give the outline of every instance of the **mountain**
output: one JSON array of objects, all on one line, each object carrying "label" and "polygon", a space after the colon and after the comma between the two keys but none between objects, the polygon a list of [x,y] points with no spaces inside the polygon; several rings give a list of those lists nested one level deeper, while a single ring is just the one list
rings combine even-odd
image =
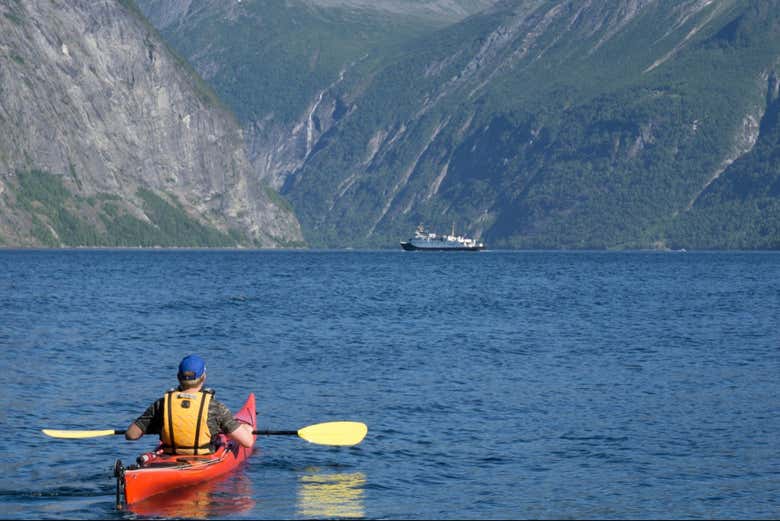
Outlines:
[{"label": "mountain", "polygon": [[360,74],[351,71],[373,66],[401,43],[450,24],[481,8],[491,5],[496,0],[287,0],[283,2],[204,0],[138,0],[138,5],[174,48],[189,61],[234,112],[241,123],[247,143],[249,157],[259,175],[275,188],[280,188],[289,172],[299,168],[324,130],[339,118],[344,108],[329,92],[343,80]]},{"label": "mountain", "polygon": [[[361,0],[286,1],[282,6],[245,0],[239,3],[186,2],[187,8],[160,25],[164,36],[193,63],[243,122],[257,171],[292,202],[310,245],[333,247],[393,247],[421,222],[445,231],[451,226],[485,240],[492,247],[554,248],[780,248],[780,214],[777,190],[777,80],[780,61],[780,9],[777,0],[528,0],[460,4],[467,12],[435,25],[408,2],[379,2],[372,10]],[[207,35],[208,19],[217,30]]]},{"label": "mountain", "polygon": [[191,23],[191,16],[208,12],[237,13],[236,8],[262,9],[263,13],[279,8],[292,10],[291,15],[301,6],[345,14],[351,17],[362,13],[371,17],[381,16],[390,17],[417,18],[438,25],[446,25],[460,20],[494,4],[498,0],[310,0],[288,1],[276,5],[249,0],[218,1],[214,0],[138,0],[139,6],[157,27],[169,28],[176,25],[187,25]]},{"label": "mountain", "polygon": [[[780,0],[403,0],[286,0],[280,3],[255,0],[139,0],[139,6],[170,46],[196,69],[197,75],[165,49],[207,111],[231,137],[229,150],[248,150],[240,161],[242,201],[291,202],[307,244],[320,247],[394,247],[419,224],[466,233],[486,241],[491,248],[780,248],[780,209],[778,205],[778,68],[780,64]],[[42,129],[1,148],[13,172],[33,172],[31,159],[53,136]],[[3,47],[5,59],[16,78],[28,63],[63,55],[61,36],[53,36],[55,52],[33,58],[24,54],[29,46]],[[6,3],[3,23],[18,35],[25,13],[20,3]],[[137,13],[130,40],[150,38],[155,49],[165,47]],[[176,207],[165,176],[143,180],[171,208]],[[84,156],[59,178],[75,186],[93,154]],[[130,0],[100,4],[93,8],[134,14]],[[151,209],[155,203],[141,189],[132,208]],[[149,61],[144,44],[124,71]],[[72,24],[82,35],[98,24],[54,23],[57,32]],[[60,75],[66,86],[68,70],[59,63],[45,76]],[[180,187],[175,198],[203,201]],[[118,90],[126,76],[117,76],[109,85]],[[42,121],[57,121],[60,115],[52,111]],[[29,75],[28,87],[46,78]],[[111,177],[92,175],[94,186]],[[22,142],[38,143],[23,154]],[[157,93],[153,80],[142,90]],[[60,13],[37,13],[56,20]],[[252,215],[231,209],[233,217]]]},{"label": "mountain", "polygon": [[234,115],[185,61],[172,52],[131,0],[105,1],[8,0],[0,3],[0,157],[0,246],[232,246],[277,247],[303,244],[300,226],[289,206],[268,184],[257,178],[245,154],[245,139]]},{"label": "mountain", "polygon": [[[772,102],[767,95],[780,55],[776,2],[624,2],[508,2],[438,33],[377,72],[358,97],[348,90],[333,94],[347,106],[349,115],[333,127],[301,168],[290,177],[283,191],[298,209],[307,237],[333,246],[347,236],[366,245],[391,244],[420,221],[446,229],[451,222],[495,247],[582,248],[777,247],[777,205],[763,205],[760,212],[723,212],[719,208],[699,209],[711,199],[703,196],[734,174],[735,162],[766,139],[764,118],[772,115]],[[772,222],[763,237],[749,232],[737,242],[732,233],[717,233],[726,225],[738,230],[759,229],[759,222]],[[741,207],[745,203],[726,190],[720,198]],[[711,230],[706,241],[695,230]],[[757,185],[772,184],[760,174]]]}]

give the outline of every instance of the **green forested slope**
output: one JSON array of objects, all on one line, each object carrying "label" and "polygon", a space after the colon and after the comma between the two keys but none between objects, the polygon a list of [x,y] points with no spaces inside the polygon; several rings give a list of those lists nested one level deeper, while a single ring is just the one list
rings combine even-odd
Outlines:
[{"label": "green forested slope", "polygon": [[[617,0],[610,2],[563,0],[509,0],[445,28],[402,17],[377,17],[369,10],[331,9],[302,2],[246,2],[229,17],[223,9],[197,9],[162,31],[214,86],[254,135],[254,156],[270,164],[283,150],[299,149],[296,160],[279,161],[274,175],[284,180],[282,192],[292,203],[310,245],[328,247],[396,247],[420,222],[444,231],[454,223],[458,231],[482,237],[490,247],[555,248],[776,248],[778,242],[776,176],[776,79],[780,65],[779,0]],[[290,138],[257,145],[257,137],[270,130],[269,120],[287,124]],[[324,97],[332,99],[327,112],[317,103]],[[300,146],[302,129],[307,128],[306,146]]]},{"label": "green forested slope", "polygon": [[[697,200],[690,212],[685,209],[725,162],[744,153],[751,137],[744,121],[772,111],[766,107],[767,74],[776,67],[780,51],[777,2],[723,2],[685,14],[674,11],[675,2],[657,2],[606,37],[607,31],[592,30],[606,13],[580,13],[581,26],[571,26],[572,17],[558,17],[540,30],[549,9],[521,15],[512,5],[445,30],[383,69],[357,103],[361,108],[334,129],[321,152],[310,159],[285,190],[299,212],[310,242],[323,245],[346,245],[352,241],[371,246],[393,243],[419,221],[447,229],[451,223],[485,238],[491,246],[566,248],[680,247],[769,247],[778,234],[761,227],[751,201],[735,223],[734,212],[698,212],[705,199]],[[688,221],[690,214],[716,228],[721,217],[732,224],[703,244]],[[382,148],[356,177],[370,140],[383,133],[398,136],[392,145]],[[759,147],[724,172],[718,187],[732,206],[741,204],[724,184],[739,165],[763,156]],[[511,25],[519,26],[515,40],[496,51],[485,50],[485,42],[497,34],[508,34]],[[759,143],[776,150],[765,124],[760,130]],[[531,44],[525,28],[541,31]],[[435,77],[424,72],[441,63],[441,72]],[[749,230],[763,230],[770,240]],[[594,15],[591,26],[582,21]]]},{"label": "green forested slope", "polygon": [[[195,64],[242,121],[269,118],[288,123],[301,115],[319,92],[338,79],[341,71],[347,67],[367,58],[367,50],[391,46],[427,31],[436,24],[430,20],[401,16],[389,17],[386,13],[369,10],[356,10],[339,7],[326,9],[302,0],[293,0],[285,2],[248,1],[229,8],[222,2],[211,5],[194,6],[183,14],[181,20],[161,28],[163,34],[176,50]],[[155,13],[153,0],[139,0],[139,4],[151,15]]]}]

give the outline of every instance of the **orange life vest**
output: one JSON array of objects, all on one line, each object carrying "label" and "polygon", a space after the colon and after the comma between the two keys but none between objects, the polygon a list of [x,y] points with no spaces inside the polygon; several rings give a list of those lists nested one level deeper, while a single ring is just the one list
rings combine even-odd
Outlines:
[{"label": "orange life vest", "polygon": [[172,390],[166,393],[164,398],[163,419],[161,438],[164,452],[171,454],[206,454],[211,452],[211,440],[212,434],[207,425],[209,405],[214,391],[206,390],[192,392]]}]

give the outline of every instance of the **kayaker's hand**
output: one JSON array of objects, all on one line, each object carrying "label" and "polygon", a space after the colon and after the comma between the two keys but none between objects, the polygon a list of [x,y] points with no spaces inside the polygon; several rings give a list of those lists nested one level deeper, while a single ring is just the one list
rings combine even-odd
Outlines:
[{"label": "kayaker's hand", "polygon": [[125,433],[125,438],[128,440],[136,440],[143,436],[143,432],[135,423],[131,423],[127,429]]},{"label": "kayaker's hand", "polygon": [[232,432],[228,434],[229,437],[235,440],[244,447],[251,448],[254,443],[254,437],[252,433],[252,426],[244,423],[240,423],[242,424]]}]

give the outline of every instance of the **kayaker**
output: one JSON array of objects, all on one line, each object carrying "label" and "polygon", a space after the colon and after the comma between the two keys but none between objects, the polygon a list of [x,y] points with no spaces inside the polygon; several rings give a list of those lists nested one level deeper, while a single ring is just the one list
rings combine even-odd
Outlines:
[{"label": "kayaker", "polygon": [[145,434],[159,434],[164,452],[174,454],[207,454],[215,450],[214,441],[218,433],[223,433],[245,447],[252,447],[254,443],[251,426],[235,419],[229,409],[223,404],[215,399],[213,390],[203,388],[206,377],[205,361],[197,355],[192,354],[185,357],[179,365],[178,376],[179,384],[178,388],[169,390],[165,395],[157,400],[126,429],[125,437],[129,440],[137,440]]}]

